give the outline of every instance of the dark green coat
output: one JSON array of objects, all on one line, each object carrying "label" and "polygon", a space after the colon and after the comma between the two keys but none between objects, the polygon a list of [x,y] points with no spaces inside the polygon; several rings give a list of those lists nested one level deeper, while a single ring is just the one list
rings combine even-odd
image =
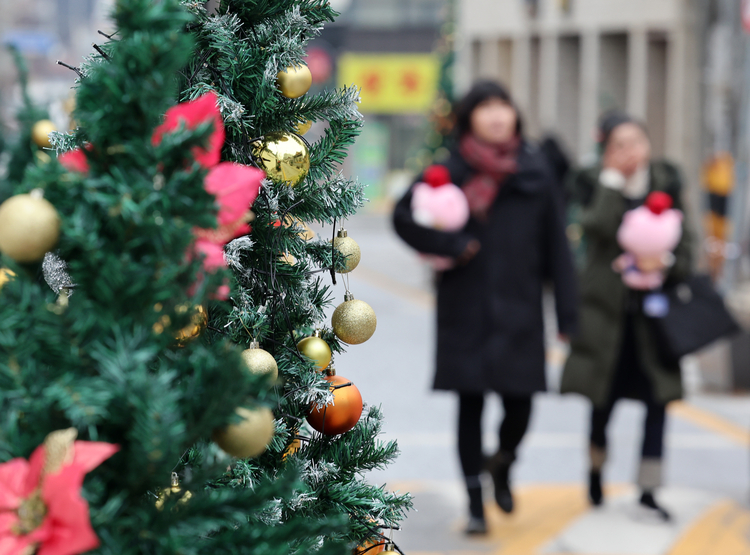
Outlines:
[{"label": "dark green coat", "polygon": [[[619,274],[612,269],[612,262],[623,252],[616,240],[617,231],[630,202],[619,192],[605,188],[597,182],[601,168],[597,167],[577,172],[568,182],[571,208],[576,214],[583,232],[585,251],[580,270],[580,303],[578,332],[571,339],[571,353],[564,370],[561,387],[563,393],[570,392],[579,393],[587,397],[597,406],[603,406],[608,401],[619,357],[628,300],[630,293],[623,283]],[[682,397],[682,388],[679,364],[674,361],[669,362],[659,356],[651,324],[639,310],[634,317],[635,336],[642,369],[652,387],[652,399],[663,404]],[[683,210],[681,179],[675,167],[664,162],[653,162],[650,171],[650,191],[664,191],[672,196],[675,208]],[[674,253],[676,259],[667,280],[678,280],[687,277],[692,267],[692,243],[689,223],[686,216],[683,220],[683,237]]]}]

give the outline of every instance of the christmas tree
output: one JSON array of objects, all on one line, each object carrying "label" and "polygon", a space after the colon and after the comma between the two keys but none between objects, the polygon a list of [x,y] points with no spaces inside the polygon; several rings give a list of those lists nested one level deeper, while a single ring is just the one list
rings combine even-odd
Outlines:
[{"label": "christmas tree", "polygon": [[[311,238],[302,222],[314,220],[331,225],[354,213],[363,201],[362,186],[339,175],[337,167],[361,126],[354,88],[304,97],[303,45],[333,13],[323,1],[251,1],[222,4],[215,15],[193,2],[189,13],[174,0],[118,0],[114,13],[115,32],[80,69],[75,117],[80,126],[74,134],[53,136],[60,160],[31,167],[0,210],[0,510],[0,544],[11,552],[78,553],[98,547],[101,553],[339,553],[356,546],[381,548],[388,528],[396,527],[411,501],[365,481],[361,473],[384,465],[396,455],[397,445],[377,441],[382,418],[376,406],[363,408],[355,384],[334,374],[326,358],[368,338],[374,330],[374,314],[367,304],[348,297],[334,315],[333,330],[324,329],[323,311],[334,300],[327,282],[355,267],[359,249],[343,232],[333,243]],[[296,133],[301,122],[328,120],[326,135],[310,147]],[[285,78],[301,73],[303,83],[290,93]]]}]

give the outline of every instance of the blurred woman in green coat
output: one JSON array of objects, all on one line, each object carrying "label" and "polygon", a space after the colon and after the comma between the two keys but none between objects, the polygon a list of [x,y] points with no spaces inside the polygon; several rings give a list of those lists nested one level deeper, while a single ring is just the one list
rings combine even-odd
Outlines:
[{"label": "blurred woman in green coat", "polygon": [[[650,292],[628,289],[612,266],[613,261],[622,253],[616,235],[625,212],[642,204],[650,192],[663,191],[672,197],[674,208],[683,210],[681,178],[677,169],[666,162],[652,161],[650,143],[644,127],[623,114],[613,113],[603,117],[600,130],[603,154],[600,165],[574,173],[568,181],[571,210],[576,215],[582,234],[583,253],[580,259],[580,302],[578,331],[571,339],[571,354],[564,369],[561,390],[587,396],[592,402],[591,422],[589,492],[591,502],[596,506],[602,503],[601,473],[607,454],[606,428],[616,401],[622,398],[639,399],[647,406],[638,483],[642,491],[640,504],[664,520],[669,520],[670,514],[654,499],[654,490],[661,485],[663,443],[666,404],[683,396],[679,361],[663,359],[649,320],[644,313],[643,304]],[[691,268],[691,241],[688,222],[684,218],[682,238],[671,260],[665,260],[663,269],[667,282],[687,278]]]}]

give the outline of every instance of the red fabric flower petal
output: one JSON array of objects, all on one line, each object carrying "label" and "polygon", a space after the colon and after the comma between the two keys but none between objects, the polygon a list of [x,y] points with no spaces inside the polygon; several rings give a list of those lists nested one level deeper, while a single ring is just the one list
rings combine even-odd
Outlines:
[{"label": "red fabric flower petal", "polygon": [[28,536],[18,536],[11,534],[6,536],[0,535],[0,555],[17,555],[21,553],[33,543]]},{"label": "red fabric flower petal", "polygon": [[206,191],[216,196],[217,201],[219,205],[218,222],[220,226],[232,224],[241,220],[250,208],[258,195],[261,183],[265,176],[264,172],[256,168],[229,162],[223,162],[212,168],[206,176],[204,186]]},{"label": "red fabric flower petal", "polygon": [[74,458],[69,467],[78,468],[85,474],[89,472],[120,450],[119,445],[102,442],[74,441]]},{"label": "red fabric flower petal", "polygon": [[44,479],[43,496],[47,509],[43,530],[35,530],[32,534],[41,544],[36,555],[74,555],[98,547],[99,541],[90,524],[88,504],[79,494],[84,474],[80,465],[65,466],[62,471]]},{"label": "red fabric flower petal", "polygon": [[[6,535],[10,534],[12,529],[18,521],[18,517],[16,513],[12,511],[7,511],[3,512],[0,512],[0,545],[2,545],[2,540]],[[0,548],[0,554],[3,553],[1,546]]]},{"label": "red fabric flower petal", "polygon": [[0,465],[0,511],[14,510],[18,507],[22,498],[25,497],[25,489],[26,479],[29,469],[29,462],[21,458],[16,458]]},{"label": "red fabric flower petal", "polygon": [[78,148],[62,154],[58,158],[59,163],[67,170],[72,172],[76,172],[84,174],[88,174],[90,167],[89,169],[88,161],[85,154],[82,149]]},{"label": "red fabric flower petal", "polygon": [[195,160],[205,168],[209,168],[219,163],[222,147],[225,137],[225,132],[222,118],[217,103],[217,95],[212,91],[192,101],[181,103],[167,110],[164,122],[155,129],[152,138],[152,144],[157,145],[161,143],[163,135],[178,129],[182,123],[189,129],[193,129],[202,124],[210,121],[214,121],[214,130],[211,134],[206,148],[196,147],[192,150]]},{"label": "red fabric flower petal", "polygon": [[215,272],[217,269],[225,267],[224,252],[222,245],[202,239],[197,239],[194,244],[194,250],[196,253],[204,255],[203,266],[208,272]]}]

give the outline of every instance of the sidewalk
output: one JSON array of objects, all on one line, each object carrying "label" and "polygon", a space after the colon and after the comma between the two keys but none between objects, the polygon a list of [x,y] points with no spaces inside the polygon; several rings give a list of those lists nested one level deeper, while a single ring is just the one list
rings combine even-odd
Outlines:
[{"label": "sidewalk", "polygon": [[[491,533],[483,540],[468,540],[461,532],[467,508],[454,445],[455,398],[450,394],[430,391],[434,343],[433,300],[429,272],[395,236],[386,217],[365,213],[345,225],[362,250],[362,263],[351,275],[351,293],[374,306],[378,319],[378,331],[368,343],[353,347],[337,360],[337,370],[357,384],[366,402],[381,403],[386,417],[384,439],[397,439],[402,452],[398,460],[386,469],[372,473],[370,479],[415,496],[415,510],[393,538],[408,555],[475,553],[511,554],[646,555],[750,554],[750,511],[746,509],[750,479],[750,397],[698,395],[670,407],[667,436],[665,487],[659,497],[674,514],[673,524],[644,522],[637,510],[636,492],[630,484],[636,472],[643,410],[637,402],[620,402],[611,423],[611,456],[604,475],[608,490],[604,507],[590,510],[583,483],[587,473],[587,403],[581,398],[550,393],[537,396],[530,431],[521,448],[513,476],[519,508],[511,517],[500,514],[488,489],[486,499]],[[496,448],[496,428],[501,409],[497,398],[491,398],[485,418],[486,451]],[[553,343],[548,354],[550,384],[556,384],[565,354]],[[344,297],[341,283],[335,290],[336,299]]]}]

